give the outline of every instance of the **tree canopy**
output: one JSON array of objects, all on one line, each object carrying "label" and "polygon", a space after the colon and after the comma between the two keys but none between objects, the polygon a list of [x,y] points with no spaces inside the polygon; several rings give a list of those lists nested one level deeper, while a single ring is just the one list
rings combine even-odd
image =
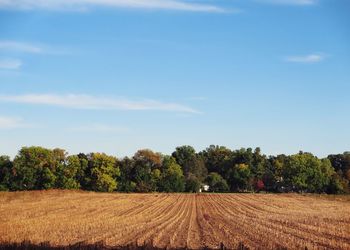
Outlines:
[{"label": "tree canopy", "polygon": [[200,152],[196,152],[192,146],[178,146],[171,155],[166,155],[147,149],[143,149],[136,152],[132,158],[126,157],[120,159],[103,153],[95,153],[70,155],[63,149],[49,149],[41,147],[22,147],[12,161],[8,156],[0,156],[0,191],[34,190],[53,189],[79,189],[103,192],[197,192],[205,185],[209,185],[209,192],[302,192],[325,193],[348,193],[350,188],[350,153],[331,155],[325,158],[320,158],[310,153],[302,152],[292,155],[265,156],[260,149],[244,148],[233,150],[226,147],[212,145]]}]

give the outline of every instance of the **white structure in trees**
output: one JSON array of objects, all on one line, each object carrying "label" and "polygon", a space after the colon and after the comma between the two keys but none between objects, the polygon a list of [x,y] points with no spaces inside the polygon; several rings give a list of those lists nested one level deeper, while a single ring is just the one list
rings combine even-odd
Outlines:
[{"label": "white structure in trees", "polygon": [[203,184],[199,190],[200,193],[204,191],[204,192],[208,192],[210,187],[210,186],[205,184],[204,186]]}]

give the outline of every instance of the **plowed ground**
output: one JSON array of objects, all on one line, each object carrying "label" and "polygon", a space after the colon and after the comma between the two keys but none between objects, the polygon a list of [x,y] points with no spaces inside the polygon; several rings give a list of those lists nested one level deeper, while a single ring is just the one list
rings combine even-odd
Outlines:
[{"label": "plowed ground", "polygon": [[15,243],[28,240],[35,244],[47,242],[55,246],[64,246],[81,242],[89,244],[103,241],[108,246],[125,246],[129,244],[147,244],[160,248],[188,248],[192,249],[209,248],[218,248],[222,243],[226,248],[236,249],[241,244],[252,249],[273,249],[285,247],[289,249],[350,249],[350,198],[345,196],[328,196],[285,194],[111,194],[76,191],[53,191],[18,192],[12,193],[0,192],[0,243]]}]

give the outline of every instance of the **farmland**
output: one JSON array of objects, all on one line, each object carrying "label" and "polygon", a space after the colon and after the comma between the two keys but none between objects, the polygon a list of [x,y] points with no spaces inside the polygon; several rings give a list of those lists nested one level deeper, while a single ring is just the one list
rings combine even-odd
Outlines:
[{"label": "farmland", "polygon": [[287,194],[160,194],[156,193],[146,194],[95,193],[91,192],[50,190],[50,191],[16,192],[0,192],[0,243],[18,243],[27,240],[35,244],[47,242],[54,246],[65,246],[82,242],[89,244],[103,241],[107,246],[125,246],[131,244],[141,245],[146,244],[159,248],[184,248],[197,249],[206,247],[217,248],[222,244],[228,248],[237,248],[241,244],[251,249],[300,248],[316,249],[320,248],[341,249],[350,249],[350,199],[346,196],[307,195]]}]

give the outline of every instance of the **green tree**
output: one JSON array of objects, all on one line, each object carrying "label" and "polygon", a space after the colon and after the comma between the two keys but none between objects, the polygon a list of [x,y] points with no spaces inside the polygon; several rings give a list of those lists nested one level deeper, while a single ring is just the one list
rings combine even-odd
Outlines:
[{"label": "green tree", "polygon": [[330,194],[341,194],[347,192],[347,188],[348,184],[347,180],[344,179],[336,173],[334,173],[331,178],[329,183],[326,189],[326,192]]},{"label": "green tree", "polygon": [[282,173],[286,162],[288,158],[286,155],[280,155],[276,156],[270,156],[268,160],[266,161],[264,174],[262,178],[265,188],[266,191],[275,192],[282,192],[284,187],[283,177]]},{"label": "green tree", "polygon": [[50,168],[46,167],[44,167],[41,172],[40,179],[41,184],[39,189],[48,189],[55,188],[56,179],[56,175],[54,174]]},{"label": "green tree", "polygon": [[325,159],[321,160],[309,153],[300,152],[299,154],[293,155],[289,157],[283,170],[283,177],[285,184],[289,186],[293,191],[304,192],[324,192],[329,184],[334,171],[329,160]]},{"label": "green tree", "polygon": [[198,193],[202,184],[200,180],[194,175],[190,173],[186,178],[185,183],[185,191],[188,192],[194,193]]},{"label": "green tree", "polygon": [[206,179],[206,182],[209,186],[209,190],[213,192],[227,192],[229,189],[228,185],[226,181],[220,174],[213,172],[211,173],[210,173]]},{"label": "green tree", "polygon": [[332,165],[338,175],[339,178],[341,178],[340,182],[342,183],[344,192],[350,192],[350,152],[344,152],[343,154],[331,155],[327,157],[331,162]]},{"label": "green tree", "polygon": [[207,167],[208,172],[214,172],[218,173],[222,176],[226,175],[228,170],[232,164],[233,158],[233,152],[229,149],[223,146],[217,146],[211,145],[204,151],[200,153],[203,157],[205,161],[206,169]]},{"label": "green tree", "polygon": [[55,178],[56,164],[55,159],[52,151],[41,147],[23,147],[15,158],[13,165],[13,172],[14,176],[13,183],[13,189],[18,190],[22,190],[45,189],[54,187],[56,176]]},{"label": "green tree", "polygon": [[235,165],[244,164],[248,166],[249,166],[250,169],[253,164],[254,158],[254,156],[252,148],[246,148],[248,149],[242,148],[238,150],[235,150],[233,153],[233,160],[232,164]]},{"label": "green tree", "polygon": [[127,157],[124,157],[119,163],[120,169],[120,173],[121,173],[119,178],[118,191],[125,192],[133,192],[135,191],[137,186],[135,178],[135,167],[134,160]]},{"label": "green tree", "polygon": [[78,171],[77,169],[76,177],[77,181],[82,189],[87,190],[91,190],[91,170],[92,164],[89,163],[89,159],[91,155],[87,155],[83,153],[80,153],[76,156],[78,156],[79,162],[79,167],[77,167]]},{"label": "green tree", "polygon": [[120,176],[120,172],[119,168],[116,164],[117,160],[114,156],[109,156],[103,153],[91,153],[89,159],[89,167],[91,170],[91,189],[95,191],[107,192],[111,192],[116,190],[118,184],[116,179]]},{"label": "green tree", "polygon": [[228,173],[228,177],[230,189],[232,191],[239,191],[250,190],[251,188],[251,182],[250,184],[251,177],[251,173],[249,165],[245,164],[241,163],[243,164],[237,164],[232,167],[231,168]]},{"label": "green tree", "polygon": [[261,154],[261,150],[258,146],[254,151],[253,155],[253,159],[250,168],[251,166],[252,175],[257,179],[261,181],[266,171],[266,169],[268,166],[268,164],[266,156]]},{"label": "green tree", "polygon": [[57,170],[57,187],[63,189],[78,189],[80,188],[80,184],[77,178],[77,175],[81,168],[81,163],[80,159],[77,155],[73,155],[67,157],[65,164],[60,164]]},{"label": "green tree", "polygon": [[12,165],[13,167],[12,161],[11,161],[9,156],[0,156],[0,191],[6,191],[10,190],[12,183]]},{"label": "green tree", "polygon": [[111,175],[101,172],[98,170],[94,173],[96,176],[92,187],[94,191],[107,192],[113,192],[117,187],[117,182]]},{"label": "green tree", "polygon": [[152,152],[151,150],[140,150],[136,152],[133,158],[133,168],[132,179],[136,184],[136,192],[150,192],[157,191],[157,185],[159,178],[157,178],[157,173],[160,173],[155,169],[161,169],[162,165],[162,158],[161,154]]},{"label": "green tree", "polygon": [[160,169],[153,169],[151,172],[151,181],[153,189],[153,191],[160,191],[159,189],[161,181],[162,176],[161,171]]},{"label": "green tree", "polygon": [[183,172],[180,165],[177,164],[175,159],[172,157],[165,157],[163,163],[164,171],[162,175],[161,182],[161,191],[170,192],[183,192],[185,188],[185,185]]},{"label": "green tree", "polygon": [[190,175],[194,175],[199,181],[200,182],[204,181],[207,175],[207,170],[205,164],[205,162],[203,156],[196,154],[196,153],[193,147],[189,146],[180,146],[182,147],[177,147],[175,153],[174,151],[172,155],[176,160],[176,161],[182,168],[183,172],[186,177],[186,178]]}]

